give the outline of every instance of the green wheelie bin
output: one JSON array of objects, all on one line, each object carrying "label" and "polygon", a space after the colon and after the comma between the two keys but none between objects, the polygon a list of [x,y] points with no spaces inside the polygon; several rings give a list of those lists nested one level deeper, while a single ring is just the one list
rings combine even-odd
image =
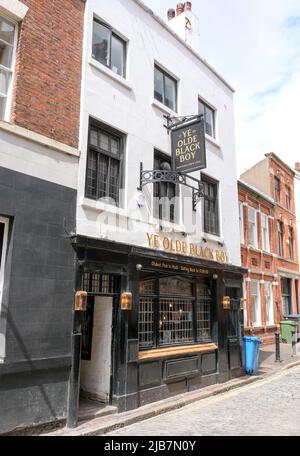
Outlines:
[{"label": "green wheelie bin", "polygon": [[285,321],[280,321],[280,325],[282,341],[286,343],[292,343],[292,334],[293,332],[297,332],[298,327],[298,323],[295,321],[287,320],[283,320]]}]

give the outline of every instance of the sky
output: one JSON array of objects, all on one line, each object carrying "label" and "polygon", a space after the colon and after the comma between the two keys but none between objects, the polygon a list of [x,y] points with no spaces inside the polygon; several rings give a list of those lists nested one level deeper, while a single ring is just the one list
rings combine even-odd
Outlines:
[{"label": "sky", "polygon": [[[237,163],[238,175],[263,158],[265,153],[274,152],[293,168],[296,161],[300,163],[300,0],[194,0],[191,7],[200,20],[201,43],[198,53],[218,71],[236,91],[235,98],[235,120]],[[177,0],[143,0],[150,8],[165,20],[169,8],[176,8]]]}]

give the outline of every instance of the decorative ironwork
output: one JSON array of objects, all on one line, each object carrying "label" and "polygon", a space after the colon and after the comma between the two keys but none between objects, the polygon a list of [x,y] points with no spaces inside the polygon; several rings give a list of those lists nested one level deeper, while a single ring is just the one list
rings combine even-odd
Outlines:
[{"label": "decorative ironwork", "polygon": [[168,170],[143,170],[143,165],[144,164],[140,163],[140,185],[137,190],[142,191],[143,187],[151,183],[168,182],[175,184],[180,184],[192,189],[193,209],[196,212],[196,206],[200,198],[204,196],[204,184],[197,179],[187,174],[181,173],[176,172]]},{"label": "decorative ironwork", "polygon": [[196,120],[199,120],[205,116],[202,114],[196,114],[198,115],[194,115],[182,116],[176,117],[168,115],[163,117],[167,120],[167,125],[163,126],[169,131],[176,128],[180,126],[184,126],[184,124],[187,124]]}]

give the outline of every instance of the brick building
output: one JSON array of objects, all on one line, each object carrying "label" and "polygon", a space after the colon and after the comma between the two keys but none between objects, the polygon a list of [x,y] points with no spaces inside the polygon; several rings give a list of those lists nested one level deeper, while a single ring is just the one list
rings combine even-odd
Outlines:
[{"label": "brick building", "polygon": [[274,153],[266,154],[264,159],[243,174],[238,184],[239,190],[240,220],[242,265],[249,270],[244,282],[244,294],[246,299],[245,314],[245,334],[256,334],[263,338],[265,343],[272,341],[276,328],[283,316],[299,313],[299,267],[294,193],[294,172]]},{"label": "brick building", "polygon": [[0,0],[0,260],[0,401],[1,405],[0,422],[0,433],[7,432],[17,428],[65,418],[67,411],[67,395],[71,364],[71,343],[74,278],[74,253],[69,237],[70,232],[75,232],[76,195],[79,153],[78,149],[79,135],[82,46],[83,32],[84,4],[82,0],[47,1],[43,0]]}]

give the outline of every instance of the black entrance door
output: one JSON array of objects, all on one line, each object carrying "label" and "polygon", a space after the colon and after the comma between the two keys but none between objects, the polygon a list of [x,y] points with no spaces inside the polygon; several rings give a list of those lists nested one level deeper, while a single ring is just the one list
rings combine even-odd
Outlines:
[{"label": "black entrance door", "polygon": [[228,356],[228,360],[229,370],[231,378],[237,377],[241,375],[242,363],[242,345],[243,323],[243,313],[240,307],[241,289],[236,287],[226,287],[226,296],[230,296],[230,309],[227,310],[227,314]]}]

